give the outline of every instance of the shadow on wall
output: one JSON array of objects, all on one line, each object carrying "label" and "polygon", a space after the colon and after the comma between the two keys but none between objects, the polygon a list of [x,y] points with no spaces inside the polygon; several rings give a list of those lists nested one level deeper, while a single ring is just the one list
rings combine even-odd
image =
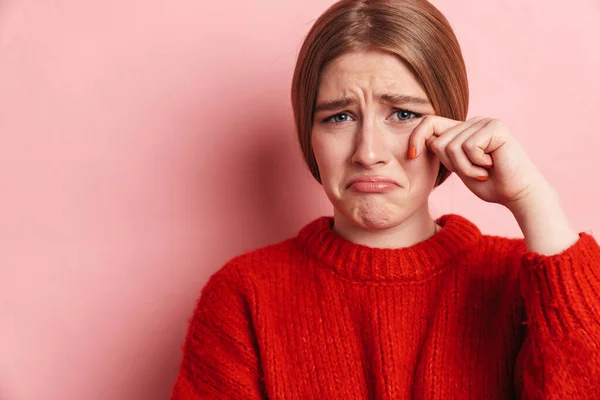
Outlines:
[{"label": "shadow on wall", "polygon": [[212,194],[216,207],[211,225],[221,226],[221,240],[230,242],[229,255],[236,255],[251,249],[282,240],[297,233],[298,228],[311,217],[311,204],[307,201],[314,193],[310,190],[321,188],[313,180],[302,158],[292,122],[280,120],[273,122],[271,118],[265,115],[265,122],[254,123],[241,129],[240,134],[253,139],[237,143],[219,143],[226,148],[215,150],[219,154],[228,156],[224,159],[218,160],[218,174],[209,172],[210,178],[220,190]]},{"label": "shadow on wall", "polygon": [[[267,101],[255,100],[251,102],[266,111],[251,110],[237,114],[235,120],[220,125],[221,132],[210,132],[211,139],[204,139],[210,133],[199,131],[195,136],[192,146],[202,146],[201,155],[204,167],[193,173],[199,174],[193,183],[194,189],[190,190],[191,202],[201,204],[203,208],[197,228],[200,232],[199,254],[194,262],[201,266],[187,270],[179,288],[185,294],[178,297],[178,304],[172,304],[170,308],[176,311],[163,321],[170,334],[163,337],[160,366],[163,388],[155,392],[167,393],[171,389],[178,370],[181,357],[181,349],[192,311],[209,276],[221,268],[231,258],[256,248],[280,241],[292,236],[315,214],[314,207],[315,202],[306,200],[318,198],[320,187],[314,180],[304,162],[297,141],[292,118],[284,107],[268,105]],[[223,104],[221,110],[227,110],[232,106]],[[204,126],[198,120],[195,127]],[[157,376],[159,370],[147,376]],[[151,386],[158,387],[155,381]]]},{"label": "shadow on wall", "polygon": [[310,204],[307,200],[307,190],[312,178],[301,157],[299,147],[295,142],[295,132],[288,129],[278,129],[272,134],[260,137],[254,148],[248,148],[248,155],[243,158],[250,161],[248,170],[245,171],[246,177],[240,180],[246,185],[248,196],[246,204],[237,204],[241,208],[247,208],[265,243],[280,240],[296,233],[296,228],[310,217]]}]

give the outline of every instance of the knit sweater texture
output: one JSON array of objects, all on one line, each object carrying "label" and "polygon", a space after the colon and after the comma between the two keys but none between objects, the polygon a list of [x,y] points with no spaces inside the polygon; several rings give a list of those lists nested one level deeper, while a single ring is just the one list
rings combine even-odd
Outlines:
[{"label": "knit sweater texture", "polygon": [[543,255],[527,250],[524,239],[485,235],[469,220],[453,213],[436,219],[442,229],[432,237],[406,248],[388,249],[359,245],[342,238],[332,229],[333,217],[323,215],[304,226],[295,237],[235,256],[210,277],[201,293],[187,331],[181,366],[172,391],[172,400],[225,399],[544,399],[600,399],[600,247],[591,234],[580,232],[578,241],[559,254]]}]

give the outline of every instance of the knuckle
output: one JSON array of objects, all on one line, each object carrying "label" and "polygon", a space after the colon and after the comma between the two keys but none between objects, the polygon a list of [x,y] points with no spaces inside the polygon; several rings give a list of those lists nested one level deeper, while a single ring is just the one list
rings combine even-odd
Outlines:
[{"label": "knuckle", "polygon": [[463,150],[465,151],[472,152],[476,150],[476,145],[474,142],[470,141],[465,141],[462,145]]},{"label": "knuckle", "polygon": [[438,141],[433,141],[431,144],[432,149],[437,152],[441,152],[443,148],[443,145]]},{"label": "knuckle", "polygon": [[425,115],[419,125],[420,126],[424,128],[422,128],[423,132],[425,129],[424,127],[429,127],[430,126],[433,124],[433,120],[431,115]]},{"label": "knuckle", "polygon": [[449,153],[456,153],[462,150],[460,144],[453,142],[451,142],[446,148]]},{"label": "knuckle", "polygon": [[507,128],[506,124],[502,121],[498,119],[492,119],[489,124],[489,126],[493,128],[495,130],[504,130]]}]

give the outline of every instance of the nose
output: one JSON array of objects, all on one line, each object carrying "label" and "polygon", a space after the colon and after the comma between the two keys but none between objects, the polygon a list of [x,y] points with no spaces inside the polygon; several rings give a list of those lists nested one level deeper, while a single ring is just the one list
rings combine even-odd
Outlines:
[{"label": "nose", "polygon": [[384,130],[377,127],[376,123],[363,120],[355,137],[356,147],[352,157],[352,164],[371,169],[379,165],[381,166],[387,164],[390,158],[390,150],[387,143]]}]

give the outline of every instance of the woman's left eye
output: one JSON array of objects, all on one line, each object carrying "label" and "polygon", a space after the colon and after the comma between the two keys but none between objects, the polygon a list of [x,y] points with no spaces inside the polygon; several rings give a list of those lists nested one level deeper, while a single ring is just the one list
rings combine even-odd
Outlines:
[{"label": "woman's left eye", "polygon": [[415,113],[407,110],[395,110],[392,115],[396,115],[397,117],[398,118],[393,118],[391,119],[396,120],[402,122],[409,122],[414,119],[419,118],[423,115]]}]

